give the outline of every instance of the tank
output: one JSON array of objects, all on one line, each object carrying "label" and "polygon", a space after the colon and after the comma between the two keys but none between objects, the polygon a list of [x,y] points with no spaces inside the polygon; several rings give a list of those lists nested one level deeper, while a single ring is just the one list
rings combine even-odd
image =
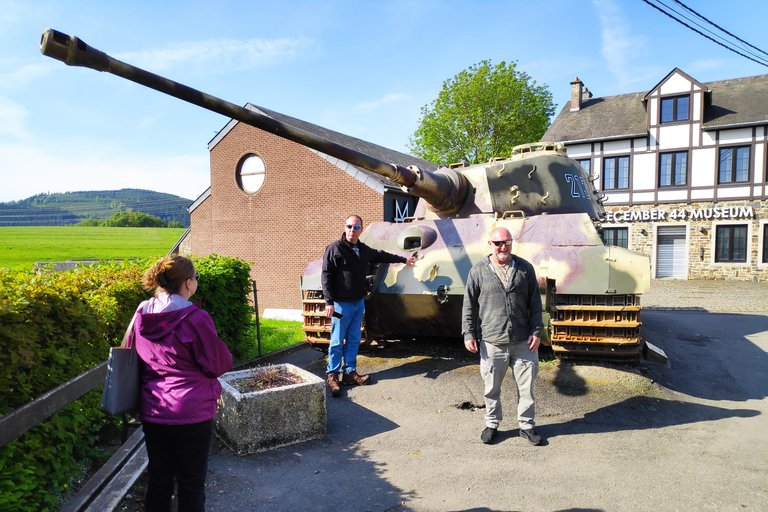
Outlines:
[{"label": "tank", "polygon": [[[638,359],[643,347],[640,296],[650,288],[650,257],[618,247],[605,245],[601,237],[602,198],[581,166],[567,155],[563,145],[543,142],[520,145],[508,156],[470,167],[458,163],[432,172],[385,162],[316,136],[305,131],[122,62],[86,45],[79,38],[48,29],[41,38],[41,53],[71,65],[106,71],[325,153],[388,178],[407,192],[420,198],[414,215],[401,223],[377,222],[369,225],[359,239],[374,248],[396,253],[416,253],[415,265],[379,265],[371,267],[363,333],[366,340],[403,339],[425,336],[449,338],[461,337],[461,312],[466,278],[472,265],[490,253],[487,241],[494,228],[505,227],[513,234],[512,251],[534,264],[544,304],[544,345],[550,345],[556,357],[592,360],[632,361]],[[325,317],[320,281],[321,259],[308,263],[301,283],[305,340],[320,349],[327,348],[331,321]]]}]

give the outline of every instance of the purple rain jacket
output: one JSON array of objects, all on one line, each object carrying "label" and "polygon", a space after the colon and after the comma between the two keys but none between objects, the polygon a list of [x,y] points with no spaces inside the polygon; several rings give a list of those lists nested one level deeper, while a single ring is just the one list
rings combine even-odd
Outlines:
[{"label": "purple rain jacket", "polygon": [[134,328],[134,342],[139,356],[144,363],[142,370],[142,385],[140,401],[140,419],[147,422],[172,425],[196,423],[209,420],[215,416],[222,387],[217,378],[232,368],[232,356],[224,342],[218,337],[213,321],[208,313],[178,295],[162,293],[146,302],[137,310]]}]

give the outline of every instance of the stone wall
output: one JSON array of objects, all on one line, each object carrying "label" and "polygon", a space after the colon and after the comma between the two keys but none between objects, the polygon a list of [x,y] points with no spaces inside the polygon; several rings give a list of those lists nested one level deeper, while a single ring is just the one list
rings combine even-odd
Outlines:
[{"label": "stone wall", "polygon": [[[624,219],[624,212],[635,212],[635,219],[646,210],[645,219],[640,216],[640,220],[616,221],[603,223],[603,227],[627,227],[629,231],[629,249],[648,255],[653,259],[656,248],[657,226],[685,225],[688,245],[687,275],[689,279],[768,281],[768,263],[761,263],[762,252],[760,246],[763,242],[761,231],[768,216],[768,201],[743,201],[729,201],[671,204],[647,205],[627,207],[623,205],[611,206],[605,205],[606,212],[620,219]],[[724,224],[748,224],[747,263],[720,263],[714,261],[716,227]],[[752,212],[752,218],[741,218],[731,219],[731,212],[741,212],[750,207]],[[652,210],[655,210],[655,220],[650,220]],[[723,218],[723,210],[727,210],[727,218]]]}]

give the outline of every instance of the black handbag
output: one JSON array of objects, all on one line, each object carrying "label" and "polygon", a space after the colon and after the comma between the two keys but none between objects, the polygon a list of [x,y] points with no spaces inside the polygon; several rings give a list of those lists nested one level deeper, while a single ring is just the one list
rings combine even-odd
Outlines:
[{"label": "black handbag", "polygon": [[[141,361],[135,348],[132,332],[136,314],[134,314],[119,347],[111,347],[108,361],[106,378],[100,406],[100,411],[113,415],[122,415],[137,410],[139,405],[139,398],[141,383]],[[143,302],[139,307],[143,306]]]}]

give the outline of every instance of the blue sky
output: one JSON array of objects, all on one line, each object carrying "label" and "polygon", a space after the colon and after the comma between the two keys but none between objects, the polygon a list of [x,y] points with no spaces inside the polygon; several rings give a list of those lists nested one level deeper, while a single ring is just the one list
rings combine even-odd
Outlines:
[{"label": "blue sky", "polygon": [[[578,75],[596,97],[649,90],[676,66],[702,82],[768,73],[767,69],[702,38],[639,0],[462,1],[189,1],[0,1],[0,201],[20,200],[38,193],[129,188],[151,189],[194,199],[210,185],[208,143],[229,120],[223,117],[116,77],[88,69],[72,68],[39,53],[41,32],[50,27],[75,36],[112,56],[240,105],[249,102],[403,152],[418,123],[421,107],[435,99],[444,81],[480,60],[514,61],[539,84],[547,84],[559,111],[570,98],[570,82]],[[732,2],[686,0],[690,7],[752,44],[768,52],[768,4],[763,0]]]}]

